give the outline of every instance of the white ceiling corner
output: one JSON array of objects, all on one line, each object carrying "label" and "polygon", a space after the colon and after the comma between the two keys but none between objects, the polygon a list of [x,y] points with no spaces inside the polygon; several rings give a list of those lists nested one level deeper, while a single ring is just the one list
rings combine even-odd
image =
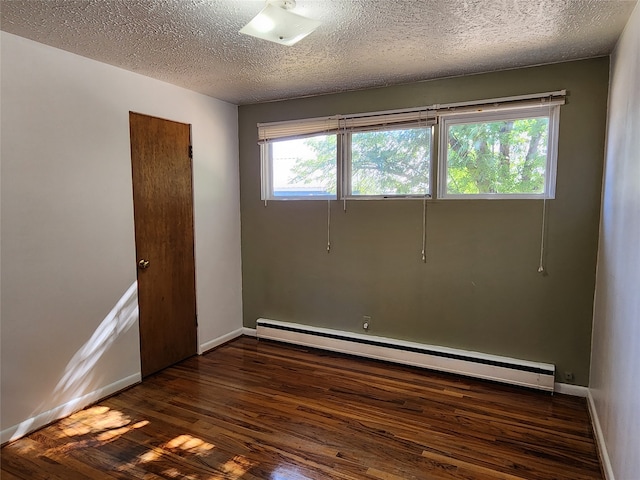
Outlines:
[{"label": "white ceiling corner", "polygon": [[611,52],[635,5],[635,0],[299,0],[295,12],[322,21],[320,28],[295,46],[287,47],[239,34],[239,30],[264,6],[264,0],[0,0],[1,30],[238,104],[242,104],[357,89],[600,56]]}]

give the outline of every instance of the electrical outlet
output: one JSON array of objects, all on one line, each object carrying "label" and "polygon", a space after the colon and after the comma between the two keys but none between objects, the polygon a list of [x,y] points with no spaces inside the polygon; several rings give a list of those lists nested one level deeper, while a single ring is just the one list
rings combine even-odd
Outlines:
[{"label": "electrical outlet", "polygon": [[573,382],[574,380],[574,376],[573,372],[571,372],[567,371],[566,373],[565,371],[565,381],[569,382]]},{"label": "electrical outlet", "polygon": [[367,331],[368,331],[371,325],[371,317],[367,315],[364,315],[363,317],[363,321],[362,325],[364,330]]}]

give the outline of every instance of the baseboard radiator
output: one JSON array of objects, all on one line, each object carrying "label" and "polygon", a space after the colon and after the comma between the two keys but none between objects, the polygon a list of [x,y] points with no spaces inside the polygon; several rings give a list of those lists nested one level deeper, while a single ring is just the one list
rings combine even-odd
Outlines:
[{"label": "baseboard radiator", "polygon": [[533,362],[505,357],[485,354],[477,352],[440,347],[405,341],[303,325],[261,318],[257,320],[256,334],[259,339],[266,339],[392,362],[521,386],[552,392],[554,388],[555,366],[551,364]]}]

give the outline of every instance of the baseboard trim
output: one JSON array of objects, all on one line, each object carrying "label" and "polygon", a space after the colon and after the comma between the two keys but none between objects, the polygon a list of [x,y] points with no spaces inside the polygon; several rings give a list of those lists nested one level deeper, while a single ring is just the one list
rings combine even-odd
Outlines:
[{"label": "baseboard trim", "polygon": [[199,346],[198,354],[201,355],[215,348],[236,338],[243,335],[243,328],[239,328],[229,333],[216,338],[210,341],[204,343]]},{"label": "baseboard trim", "polygon": [[16,440],[55,421],[70,415],[84,408],[135,384],[141,382],[141,373],[136,373],[106,386],[69,401],[59,406],[30,418],[19,423],[0,432],[0,444],[4,445],[5,443]]},{"label": "baseboard trim", "polygon": [[593,429],[598,452],[603,471],[605,476],[605,480],[615,480],[615,479],[609,455],[606,446],[604,436],[595,404],[591,391],[588,389],[587,399],[588,407]]},{"label": "baseboard trim", "polygon": [[588,387],[563,383],[555,383],[554,388],[554,392],[556,393],[585,398],[588,396],[589,391]]},{"label": "baseboard trim", "polygon": [[555,365],[528,361],[476,352],[423,344],[383,337],[367,335],[260,318],[257,322],[257,338],[267,339],[381,360],[505,383],[552,392],[554,388]]},{"label": "baseboard trim", "polygon": [[242,330],[242,334],[247,336],[256,337],[257,335],[257,330],[253,328],[249,328],[245,327]]}]

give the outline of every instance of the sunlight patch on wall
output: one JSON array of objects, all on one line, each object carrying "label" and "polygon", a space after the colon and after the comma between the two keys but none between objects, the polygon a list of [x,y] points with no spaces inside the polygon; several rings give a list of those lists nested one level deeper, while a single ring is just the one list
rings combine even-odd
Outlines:
[{"label": "sunlight patch on wall", "polygon": [[[74,355],[68,363],[56,387],[32,414],[29,419],[15,426],[15,432],[9,436],[9,440],[17,439],[36,428],[70,414],[76,411],[92,401],[86,399],[93,394],[94,371],[97,363],[116,341],[121,336],[137,324],[138,318],[137,280],[129,287],[85,343]],[[44,411],[49,405],[56,405],[52,410]]]},{"label": "sunlight patch on wall", "polygon": [[62,377],[58,383],[54,392],[75,398],[85,393],[92,380],[92,372],[96,364],[104,354],[118,338],[136,324],[138,317],[137,280],[127,290],[100,324],[86,343],[80,348],[69,362]]}]

